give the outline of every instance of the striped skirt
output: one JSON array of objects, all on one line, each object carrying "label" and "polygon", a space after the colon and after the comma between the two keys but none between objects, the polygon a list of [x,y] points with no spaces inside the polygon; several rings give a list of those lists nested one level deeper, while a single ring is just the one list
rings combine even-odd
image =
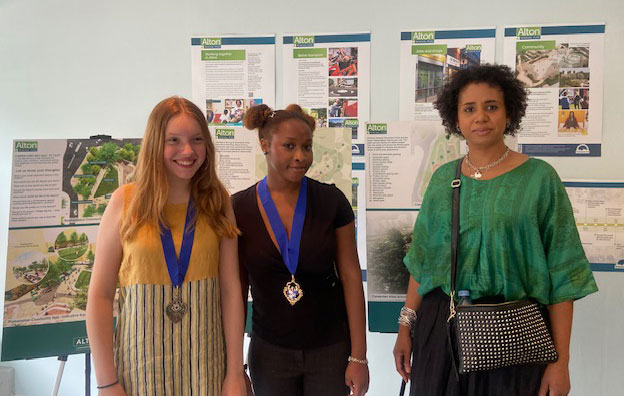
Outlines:
[{"label": "striped skirt", "polygon": [[173,285],[152,285],[136,284],[121,288],[119,295],[119,314],[115,331],[114,354],[118,377],[128,396],[141,395],[211,396],[220,394],[225,372],[225,349],[221,318],[218,279],[210,278],[182,284],[181,289],[181,298],[189,307],[181,322],[173,323],[165,313],[167,305],[171,302]]}]

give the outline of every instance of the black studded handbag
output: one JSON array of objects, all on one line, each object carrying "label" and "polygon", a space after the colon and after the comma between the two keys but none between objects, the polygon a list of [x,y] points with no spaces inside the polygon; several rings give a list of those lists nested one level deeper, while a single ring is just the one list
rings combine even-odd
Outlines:
[{"label": "black studded handbag", "polygon": [[[449,336],[454,333],[457,350],[457,362],[453,352],[453,363],[457,363],[456,372],[463,373],[500,368],[515,365],[531,363],[548,363],[556,361],[558,357],[542,306],[530,300],[520,300],[495,304],[462,304],[456,306],[454,302],[458,259],[457,255],[459,238],[459,192],[461,184],[461,158],[457,166],[455,178],[452,182],[453,196],[451,226],[451,287],[449,324]],[[452,326],[454,332],[450,331]]]}]

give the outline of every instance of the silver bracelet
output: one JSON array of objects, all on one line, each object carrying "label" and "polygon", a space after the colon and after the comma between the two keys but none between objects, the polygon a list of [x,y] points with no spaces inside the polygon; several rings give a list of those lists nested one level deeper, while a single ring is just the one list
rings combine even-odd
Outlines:
[{"label": "silver bracelet", "polygon": [[405,306],[401,308],[400,314],[398,320],[398,324],[404,326],[411,328],[412,328],[415,323],[417,318],[417,314],[415,310],[412,309]]},{"label": "silver bracelet", "polygon": [[348,362],[353,362],[365,365],[369,364],[367,359],[359,359],[352,356],[349,356],[348,358]]}]

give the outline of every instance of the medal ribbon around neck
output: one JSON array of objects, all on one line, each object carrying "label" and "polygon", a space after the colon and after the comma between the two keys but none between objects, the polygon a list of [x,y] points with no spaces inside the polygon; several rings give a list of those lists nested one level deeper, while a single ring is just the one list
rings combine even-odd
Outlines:
[{"label": "medal ribbon around neck", "polygon": [[294,276],[297,270],[301,238],[305,217],[307,202],[307,180],[304,176],[302,180],[293,218],[290,240],[281,221],[279,214],[268,189],[266,176],[258,185],[258,191],[259,197],[276,239],[281,255],[286,266],[291,274],[291,281],[287,282],[283,291],[284,295],[290,304],[294,305],[301,299],[303,292],[300,286],[295,280]]},{"label": "medal ribbon around neck", "polygon": [[179,259],[176,255],[172,234],[170,229],[162,224],[160,224],[161,236],[161,241],[169,275],[174,287],[172,300],[167,307],[166,312],[170,319],[176,323],[181,321],[187,310],[187,305],[184,303],[179,295],[179,289],[183,282],[189,266],[190,258],[194,240],[195,226],[189,229],[189,224],[195,216],[196,210],[192,197],[190,196],[187,209],[183,236],[180,250]]}]

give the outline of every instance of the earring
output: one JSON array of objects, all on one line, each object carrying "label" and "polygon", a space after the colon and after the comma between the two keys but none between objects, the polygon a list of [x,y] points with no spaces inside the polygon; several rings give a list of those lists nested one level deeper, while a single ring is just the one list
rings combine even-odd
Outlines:
[{"label": "earring", "polygon": [[267,152],[263,152],[263,155],[267,155],[269,153]]}]

